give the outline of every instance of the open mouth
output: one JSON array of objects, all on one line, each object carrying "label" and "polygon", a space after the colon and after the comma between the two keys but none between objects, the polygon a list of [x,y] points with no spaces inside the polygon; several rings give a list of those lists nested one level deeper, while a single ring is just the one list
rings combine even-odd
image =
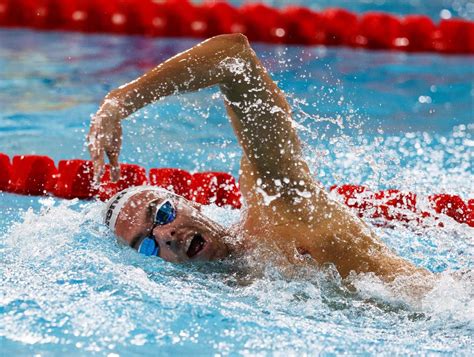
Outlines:
[{"label": "open mouth", "polygon": [[203,235],[198,234],[194,234],[194,235],[188,248],[186,253],[189,258],[193,258],[195,256],[203,249],[206,244],[206,242],[202,236]]}]

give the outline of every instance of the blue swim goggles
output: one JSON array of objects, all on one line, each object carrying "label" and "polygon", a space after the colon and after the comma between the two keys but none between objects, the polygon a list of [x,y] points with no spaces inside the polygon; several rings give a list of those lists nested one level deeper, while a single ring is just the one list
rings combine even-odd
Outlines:
[{"label": "blue swim goggles", "polygon": [[[173,205],[170,201],[166,200],[155,208],[153,218],[154,216],[154,220],[152,230],[159,225],[165,225],[169,223],[173,222],[176,217],[176,211]],[[138,252],[147,256],[159,256],[159,246],[154,237],[152,231],[149,236],[145,237],[140,244],[138,248]]]}]

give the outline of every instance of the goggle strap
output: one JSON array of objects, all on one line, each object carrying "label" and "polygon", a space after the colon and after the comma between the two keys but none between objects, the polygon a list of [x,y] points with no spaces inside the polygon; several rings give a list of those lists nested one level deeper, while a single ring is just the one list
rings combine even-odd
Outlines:
[{"label": "goggle strap", "polygon": [[154,186],[145,185],[141,186],[137,186],[126,189],[118,193],[109,200],[106,205],[104,215],[104,222],[111,230],[115,232],[115,227],[117,219],[123,207],[128,200],[133,196],[141,192],[146,191],[155,191],[176,196],[179,196],[165,189]]}]

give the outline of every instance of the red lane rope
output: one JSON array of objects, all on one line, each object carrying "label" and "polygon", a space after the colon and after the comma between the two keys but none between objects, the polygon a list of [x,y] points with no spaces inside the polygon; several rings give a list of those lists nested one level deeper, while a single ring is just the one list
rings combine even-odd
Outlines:
[{"label": "red lane rope", "polygon": [[[133,164],[121,164],[121,179],[115,183],[110,182],[110,172],[108,166],[103,176],[99,188],[92,184],[93,168],[91,161],[77,159],[59,161],[57,168],[53,160],[47,156],[31,155],[14,156],[11,161],[7,155],[0,153],[0,191],[26,195],[49,195],[69,199],[76,198],[83,199],[98,198],[104,201],[117,192],[128,187],[147,184],[163,187],[199,203],[241,208],[241,194],[237,183],[232,175],[222,172],[201,172],[192,174],[182,169],[170,168],[152,168],[148,174],[144,168]],[[424,224],[430,216],[436,222],[440,214],[448,216],[458,222],[474,227],[474,198],[464,201],[460,196],[447,194],[435,194],[420,199],[416,194],[392,189],[373,192],[363,186],[351,185],[331,186],[332,194],[354,210],[360,217],[379,218],[385,221],[415,222]],[[440,227],[442,222],[437,222]]]},{"label": "red lane rope", "polygon": [[380,12],[369,12],[359,15],[337,8],[317,12],[304,7],[291,6],[283,9],[276,9],[260,3],[247,4],[237,8],[225,2],[208,1],[198,5],[193,4],[185,0],[0,0],[0,27],[28,27],[44,30],[63,30],[100,33],[135,34],[154,36],[205,38],[224,33],[241,32],[247,35],[251,41],[260,41],[274,43],[313,45],[339,45],[372,49],[387,49],[414,52],[424,51],[446,53],[474,54],[474,22],[460,19],[443,19],[436,25],[429,17],[422,15],[410,15],[402,17]]}]

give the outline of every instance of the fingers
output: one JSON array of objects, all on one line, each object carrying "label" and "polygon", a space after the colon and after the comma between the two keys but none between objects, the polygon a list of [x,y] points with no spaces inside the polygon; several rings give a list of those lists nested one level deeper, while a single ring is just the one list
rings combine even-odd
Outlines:
[{"label": "fingers", "polygon": [[91,127],[88,139],[88,145],[94,169],[94,182],[98,185],[105,170],[105,165],[104,154],[106,154],[110,162],[110,175],[112,182],[116,182],[120,177],[119,155],[121,146],[122,134],[122,129],[119,121],[114,121],[110,118],[105,121],[101,116],[95,116],[91,122]]},{"label": "fingers", "polygon": [[95,184],[100,184],[100,179],[103,174],[105,168],[103,147],[102,149],[101,145],[97,141],[93,139],[89,139],[89,150],[91,158],[93,162],[93,173],[94,171],[93,179]]},{"label": "fingers", "polygon": [[94,171],[93,179],[96,184],[100,183],[100,178],[104,170],[103,149],[99,139],[96,134],[93,127],[92,127],[87,139],[89,152],[93,163],[93,173]]},{"label": "fingers", "polygon": [[102,153],[99,157],[94,160],[93,159],[94,173],[94,183],[98,185],[99,183],[100,185],[100,180],[105,170],[105,167],[104,156]]},{"label": "fingers", "polygon": [[111,167],[111,178],[112,182],[119,181],[120,177],[119,155],[120,151],[122,142],[122,128],[119,121],[113,128],[112,132],[110,137],[108,137],[106,151]]},{"label": "fingers", "polygon": [[110,164],[110,169],[111,181],[114,182],[118,181],[120,178],[120,173],[119,156],[119,152],[115,151],[108,151],[107,154]]}]

